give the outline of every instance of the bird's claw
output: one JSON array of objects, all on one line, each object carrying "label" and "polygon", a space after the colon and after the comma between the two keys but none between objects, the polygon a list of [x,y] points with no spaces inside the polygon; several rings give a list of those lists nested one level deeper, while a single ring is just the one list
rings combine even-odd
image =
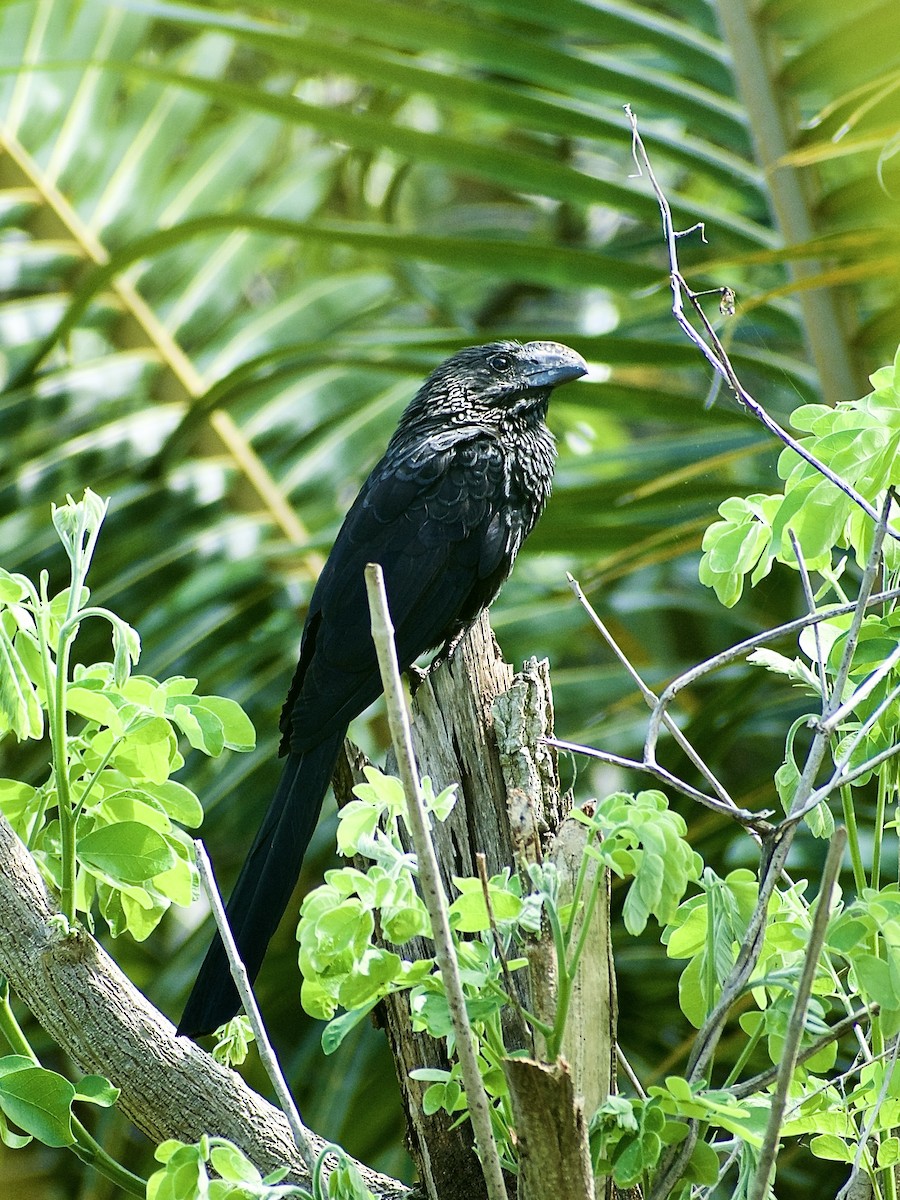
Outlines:
[{"label": "bird's claw", "polygon": [[420,668],[415,664],[411,664],[406,670],[411,695],[414,695],[430,673],[431,667],[424,669]]}]

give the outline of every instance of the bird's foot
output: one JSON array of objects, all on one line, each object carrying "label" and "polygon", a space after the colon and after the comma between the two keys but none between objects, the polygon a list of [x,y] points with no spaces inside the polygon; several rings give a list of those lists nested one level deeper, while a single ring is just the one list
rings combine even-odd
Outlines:
[{"label": "bird's foot", "polygon": [[430,672],[431,668],[423,669],[419,667],[415,664],[411,664],[406,670],[411,695],[414,696],[419,688],[425,680]]},{"label": "bird's foot", "polygon": [[459,644],[468,630],[468,626],[455,634],[447,640],[432,660],[427,670],[428,675],[432,673],[438,669],[451,658]]},{"label": "bird's foot", "polygon": [[411,695],[414,695],[423,682],[450,659],[468,629],[464,629],[447,640],[425,669],[413,664],[406,669]]}]

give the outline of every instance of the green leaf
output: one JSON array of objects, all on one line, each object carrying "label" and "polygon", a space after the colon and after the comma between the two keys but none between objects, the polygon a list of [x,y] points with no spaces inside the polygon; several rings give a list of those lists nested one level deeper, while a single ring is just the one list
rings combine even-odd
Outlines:
[{"label": "green leaf", "polygon": [[698,956],[690,961],[680,976],[678,989],[680,1009],[695,1028],[700,1029],[709,1011],[708,999],[705,994],[704,962],[702,957]]},{"label": "green leaf", "polygon": [[[28,1065],[0,1074],[0,1107],[8,1118],[45,1145],[56,1147],[72,1145],[75,1140],[71,1127],[71,1104],[75,1096],[75,1088],[62,1076],[26,1061]],[[0,1060],[1,1067],[10,1060]]]},{"label": "green leaf", "polygon": [[66,689],[66,707],[69,712],[75,713],[102,726],[110,727],[116,732],[121,732],[122,728],[118,713],[122,703],[120,696],[113,697],[107,692],[74,684]]},{"label": "green leaf", "polygon": [[427,776],[423,776],[422,782],[423,799],[427,812],[434,814],[437,820],[442,822],[447,819],[455,806],[457,797],[458,785],[454,783],[445,788],[435,796],[431,779]]},{"label": "green leaf", "polygon": [[366,766],[363,770],[367,782],[355,785],[353,789],[354,794],[363,802],[374,805],[381,811],[387,811],[393,814],[403,813],[406,807],[405,796],[402,783],[397,777],[385,775],[372,766]]},{"label": "green leaf", "polygon": [[240,706],[233,700],[216,696],[204,696],[200,702],[202,708],[212,713],[221,725],[225,746],[233,751],[244,752],[252,750],[256,744],[256,734],[252,722]]},{"label": "green leaf", "polygon": [[348,1033],[363,1020],[379,1001],[380,997],[375,997],[359,1007],[353,1009],[331,1020],[323,1031],[321,1041],[323,1051],[326,1055],[330,1055],[336,1051]]},{"label": "green leaf", "polygon": [[34,787],[14,780],[0,779],[0,810],[7,819],[20,834],[24,827],[25,820],[34,810],[38,793]]},{"label": "green leaf", "polygon": [[6,628],[5,614],[0,614],[0,737],[9,728],[18,739],[43,737],[43,714],[35,688]]},{"label": "green leaf", "polygon": [[415,891],[411,878],[398,880],[398,886],[393,895],[382,904],[381,911],[381,926],[384,936],[395,945],[403,945],[412,938],[418,936],[430,936],[431,931],[430,918],[423,902]]},{"label": "green leaf", "polygon": [[143,941],[154,931],[168,908],[168,901],[156,895],[154,891],[105,876],[95,869],[93,873],[95,887],[101,914],[108,924],[113,937],[118,937],[127,931],[135,941]]},{"label": "green leaf", "polygon": [[[476,885],[467,889],[451,905],[449,911],[451,926],[461,932],[479,932],[490,928],[490,920],[480,879],[464,880],[454,879],[457,888],[463,883]],[[493,915],[496,921],[515,920],[522,912],[522,902],[520,898],[504,888],[489,885],[489,893]]]},{"label": "green leaf", "polygon": [[428,1116],[442,1110],[452,1113],[459,1110],[463,1105],[462,1091],[459,1083],[455,1080],[450,1080],[445,1083],[434,1083],[427,1088],[422,1098],[423,1112]]},{"label": "green leaf", "polygon": [[882,959],[870,954],[862,953],[853,955],[853,966],[860,985],[866,995],[885,1009],[900,1009],[900,995],[895,988],[889,964]]},{"label": "green leaf", "polygon": [[12,1149],[20,1149],[30,1144],[33,1140],[31,1135],[20,1135],[11,1130],[7,1121],[1,1109],[0,1110],[0,1142]]},{"label": "green leaf", "polygon": [[759,648],[747,655],[747,662],[762,666],[771,672],[783,675],[810,694],[819,695],[821,690],[818,678],[809,667],[798,658],[791,659],[767,648]]},{"label": "green leaf", "polygon": [[[225,740],[222,722],[214,713],[192,697],[172,697],[167,704],[167,710],[193,747],[213,757],[218,757],[224,749]],[[191,703],[183,703],[187,699]]]},{"label": "green leaf", "polygon": [[338,1156],[338,1163],[328,1176],[327,1189],[327,1194],[330,1200],[376,1200],[373,1195],[366,1186],[359,1172],[353,1164],[341,1150]]},{"label": "green leaf", "polygon": [[78,840],[77,853],[81,862],[113,880],[128,883],[142,883],[171,868],[175,863],[175,855],[166,839],[153,829],[134,821],[125,821],[113,826],[98,828]]},{"label": "green leaf", "polygon": [[696,1185],[712,1187],[716,1184],[719,1175],[720,1163],[719,1156],[714,1148],[708,1143],[702,1140],[698,1140],[693,1148],[686,1173],[686,1178]]},{"label": "green leaf", "polygon": [[246,1156],[235,1145],[230,1144],[218,1144],[212,1147],[209,1158],[210,1163],[214,1170],[226,1181],[237,1184],[244,1183],[257,1187],[261,1182],[261,1175]]},{"label": "green leaf", "polygon": [[191,862],[177,855],[177,843],[170,843],[176,852],[176,861],[173,867],[155,876],[152,881],[153,891],[181,906],[186,907],[196,899],[199,893],[197,873]]},{"label": "green leaf", "polygon": [[182,1200],[186,1197],[203,1196],[208,1186],[208,1177],[205,1166],[205,1151],[201,1145],[189,1145],[170,1141],[157,1148],[156,1157],[165,1164],[163,1169],[154,1173],[147,1182],[147,1200]]},{"label": "green leaf", "polygon": [[91,810],[93,816],[102,818],[104,824],[119,824],[129,821],[145,825],[163,835],[167,835],[172,830],[172,824],[166,815],[158,810],[148,793],[132,788],[125,788],[106,795],[102,802]]},{"label": "green leaf", "polygon": [[380,808],[365,800],[350,801],[341,808],[338,815],[337,845],[339,853],[346,857],[359,853],[359,846],[362,840],[371,840],[378,826],[380,815]]},{"label": "green leaf", "polygon": [[88,1075],[81,1078],[76,1086],[75,1099],[102,1107],[107,1108],[114,1106],[120,1096],[120,1090],[112,1085],[105,1077],[97,1075]]},{"label": "green leaf", "polygon": [[0,604],[15,604],[27,596],[27,590],[19,579],[0,567]]},{"label": "green leaf", "polygon": [[[168,721],[162,717],[155,717],[128,733],[114,751],[113,762],[136,781],[145,779],[156,784],[166,783],[170,773],[180,761],[175,735]],[[99,753],[104,746],[102,736],[95,739],[94,744]],[[133,676],[129,683],[135,682]]]},{"label": "green leaf", "polygon": [[855,1155],[855,1147],[835,1135],[829,1134],[819,1134],[810,1140],[810,1148],[813,1154],[819,1158],[842,1162],[851,1163]]},{"label": "green leaf", "polygon": [[151,797],[171,819],[188,828],[196,828],[202,823],[203,817],[202,805],[194,793],[182,783],[172,780],[167,780],[162,783],[143,782],[142,791]]},{"label": "green leaf", "polygon": [[114,679],[118,687],[123,687],[127,681],[132,666],[138,663],[141,648],[139,635],[133,628],[114,614],[109,614],[112,625],[113,655],[113,663]]},{"label": "green leaf", "polygon": [[363,953],[353,971],[348,974],[338,989],[338,1001],[347,1011],[368,1005],[373,998],[380,998],[395,987],[403,984],[404,980],[401,960],[397,954],[374,946]]},{"label": "green leaf", "polygon": [[[336,989],[330,981],[313,975],[308,975],[304,970],[304,977],[301,985],[300,998],[302,1008],[313,1019],[328,1021],[333,1018],[337,1008]],[[301,961],[301,971],[303,966]]]}]

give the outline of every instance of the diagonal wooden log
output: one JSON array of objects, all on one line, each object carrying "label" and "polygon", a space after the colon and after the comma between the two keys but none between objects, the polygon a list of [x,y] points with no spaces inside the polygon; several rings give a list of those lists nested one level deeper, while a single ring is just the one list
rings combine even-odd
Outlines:
[{"label": "diagonal wooden log", "polygon": [[[66,934],[56,924],[56,910],[33,858],[4,818],[0,817],[0,967],[13,991],[83,1072],[106,1075],[121,1092],[118,1108],[155,1143],[172,1137],[191,1143],[205,1133],[231,1139],[265,1173],[287,1164],[295,1181],[308,1177],[283,1114],[247,1086],[236,1072],[224,1068],[187,1038],[175,1036],[174,1026],[136,989],[99,944],[82,929]],[[396,1181],[357,1163],[370,1189],[385,1200],[400,1200],[409,1190]],[[313,1137],[316,1154],[326,1143]]]}]

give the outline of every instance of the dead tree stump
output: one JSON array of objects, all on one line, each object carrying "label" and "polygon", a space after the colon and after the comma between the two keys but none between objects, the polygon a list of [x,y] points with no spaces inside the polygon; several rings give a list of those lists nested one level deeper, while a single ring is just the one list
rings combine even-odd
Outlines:
[{"label": "dead tree stump", "polygon": [[[448,661],[427,676],[412,700],[413,738],[420,775],[431,777],[435,790],[458,782],[457,803],[450,817],[434,829],[436,852],[448,896],[456,896],[452,876],[477,876],[476,854],[485,854],[489,875],[551,856],[570,895],[580,860],[583,827],[565,819],[571,799],[561,796],[555,754],[541,739],[553,733],[553,707],[547,663],[531,659],[518,675],[503,661],[485,614],[469,631]],[[564,1078],[571,1118],[559,1147],[576,1145],[580,1192],[565,1193],[593,1200],[593,1181],[584,1172],[587,1118],[609,1093],[614,1077],[615,994],[608,920],[608,880],[604,880],[592,921],[592,931],[575,986],[562,1062],[550,1065],[554,1078]],[[407,1118],[410,1150],[420,1174],[420,1187],[431,1200],[483,1200],[485,1187],[467,1123],[454,1129],[446,1113],[425,1114],[421,1099],[428,1084],[409,1078],[416,1067],[448,1068],[444,1044],[411,1029],[408,995],[388,996],[378,1010],[394,1056]],[[550,935],[537,938],[528,949],[529,969],[515,975],[521,1001],[540,1016],[555,1010],[556,962]],[[544,1200],[534,1181],[568,1172],[565,1163],[542,1163],[552,1140],[529,1146],[537,1125],[520,1112],[530,1086],[514,1098],[523,1159],[529,1158],[518,1182],[520,1200]],[[334,778],[339,804],[350,798],[352,785],[362,778],[363,757],[349,745]],[[526,1054],[543,1076],[544,1047],[517,1023],[507,1045]],[[410,959],[432,956],[431,943],[419,938],[401,950]],[[510,1195],[516,1194],[516,1182],[509,1178]],[[522,1074],[512,1072],[511,1087]]]}]

